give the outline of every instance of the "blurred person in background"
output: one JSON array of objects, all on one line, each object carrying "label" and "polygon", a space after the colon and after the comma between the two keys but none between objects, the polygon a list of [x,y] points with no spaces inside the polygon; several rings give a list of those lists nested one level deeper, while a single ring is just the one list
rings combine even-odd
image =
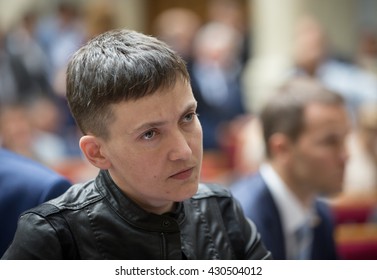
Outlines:
[{"label": "blurred person in background", "polygon": [[27,109],[28,113],[28,117],[31,123],[33,131],[33,148],[42,163],[52,168],[60,164],[71,156],[65,139],[63,135],[60,134],[63,120],[62,121],[63,116],[59,107],[59,103],[55,99],[49,98],[37,98],[29,104]]},{"label": "blurred person in background", "polygon": [[227,132],[226,126],[231,122],[244,115],[246,111],[243,99],[243,90],[241,82],[242,66],[239,57],[242,39],[238,31],[232,27],[218,22],[210,22],[200,28],[194,39],[193,58],[192,62],[188,67],[191,77],[191,84],[195,98],[198,100],[198,111],[203,129],[203,147],[205,151],[221,151],[222,147],[222,141],[226,142],[228,137],[231,137]]},{"label": "blurred person in background", "polygon": [[86,34],[83,21],[80,15],[80,6],[72,1],[66,0],[59,0],[56,5],[56,9],[51,13],[46,16],[40,18],[37,23],[36,30],[36,37],[47,57],[49,64],[49,79],[54,88],[55,93],[59,95],[65,95],[65,86],[64,82],[66,66],[71,55],[85,42]]},{"label": "blurred person in background", "polygon": [[33,10],[29,10],[24,13],[20,20],[15,23],[6,33],[4,39],[4,48],[10,57],[12,75],[16,85],[14,93],[17,97],[16,100],[19,102],[29,102],[35,98],[43,96],[52,96],[54,95],[52,87],[48,77],[49,71],[47,57],[36,38],[36,24],[38,19],[38,15]]},{"label": "blurred person in background", "polygon": [[10,244],[16,231],[17,223],[19,216],[25,211],[62,194],[68,189],[71,184],[67,179],[42,165],[34,161],[6,149],[0,148],[0,239],[0,256],[2,256]]},{"label": "blurred person in background", "polygon": [[377,103],[369,103],[359,106],[357,113],[357,121],[356,125],[348,139],[349,157],[346,169],[343,194],[348,197],[364,196],[366,197],[377,194]]},{"label": "blurred person in background", "polygon": [[237,30],[241,36],[240,50],[238,53],[242,67],[246,66],[247,63],[251,57],[252,53],[251,54],[252,39],[250,35],[251,33],[247,19],[247,6],[242,6],[242,1],[236,0],[208,0],[207,3],[207,8],[208,22],[217,22],[222,23],[231,27]]},{"label": "blurred person in background", "polygon": [[81,156],[77,142],[80,136],[76,125],[69,111],[66,99],[65,74],[68,61],[73,54],[87,39],[87,32],[82,14],[81,5],[75,1],[65,0],[58,0],[55,5],[51,13],[39,18],[36,28],[36,36],[39,43],[47,57],[49,64],[49,80],[53,88],[56,100],[54,103],[57,105],[61,119],[58,134],[63,137],[68,153],[72,156]]},{"label": "blurred person in background", "polygon": [[166,43],[181,56],[185,60],[187,64],[191,64],[192,58],[193,41],[197,32],[202,24],[200,17],[193,11],[189,9],[176,7],[178,8],[171,8],[164,11],[157,16],[153,23],[154,31],[155,36]]},{"label": "blurred person in background", "polygon": [[[2,146],[48,165],[58,162],[68,155],[68,133],[64,132],[63,116],[67,112],[65,102],[60,102],[60,98],[56,93],[50,74],[53,74],[49,60],[49,53],[42,46],[38,36],[39,26],[39,14],[29,8],[12,27],[4,34],[0,50],[1,63],[0,68],[1,75],[0,79],[1,123],[1,136]],[[36,118],[50,124],[49,131],[45,131],[46,127],[37,127],[41,122],[35,122]],[[30,110],[37,107],[37,110]]]},{"label": "blurred person in background", "polygon": [[358,47],[356,54],[356,64],[365,70],[368,71],[377,77],[377,31],[371,30],[366,30],[361,32]]},{"label": "blurred person in background", "polygon": [[8,149],[14,152],[29,158],[39,161],[40,159],[35,152],[33,148],[33,130],[31,122],[29,118],[28,113],[27,106],[22,103],[14,103],[10,104],[2,104],[0,108],[0,139],[1,147]]},{"label": "blurred person in background", "polygon": [[4,39],[5,35],[2,31],[0,26],[0,104],[15,102],[19,99],[17,92],[17,86],[15,78],[13,74],[12,62],[9,54],[6,50],[4,46]]},{"label": "blurred person in background", "polygon": [[295,78],[279,88],[262,110],[260,116],[267,159],[261,166],[258,172],[234,182],[231,186],[231,190],[235,198],[239,200],[246,215],[255,222],[261,233],[262,240],[275,259],[338,259],[333,233],[334,229],[333,217],[328,205],[320,197],[337,194],[342,190],[344,172],[347,158],[346,140],[350,127],[348,115],[343,98],[339,95],[328,90],[315,80],[308,78]]},{"label": "blurred person in background", "polygon": [[39,45],[35,37],[35,27],[37,16],[33,11],[26,11],[19,20],[14,23],[12,27],[0,35],[0,100],[1,104],[20,102],[28,103],[36,97],[45,96],[53,96],[52,88],[48,78],[47,58]]},{"label": "blurred person in background", "polygon": [[83,20],[85,32],[86,33],[85,38],[85,42],[95,37],[100,34],[113,29],[117,27],[115,12],[115,8],[114,1],[100,0],[93,0],[83,5],[82,9],[83,13]]},{"label": "blurred person in background", "polygon": [[318,20],[310,16],[306,16],[299,19],[296,27],[293,50],[294,60],[294,65],[292,71],[289,76],[309,76],[317,79],[330,89],[335,91],[342,95],[345,99],[352,118],[355,119],[356,112],[359,105],[368,102],[377,102],[377,79],[370,72],[366,71],[354,64],[346,61],[338,56],[331,47],[326,31]]},{"label": "blurred person in background", "polygon": [[56,131],[59,125],[59,112],[51,99],[43,98],[39,97],[27,103],[12,103],[0,105],[0,146],[8,149],[14,152],[39,162],[52,168],[56,165],[58,165],[69,156],[66,147],[65,142],[62,138]]}]

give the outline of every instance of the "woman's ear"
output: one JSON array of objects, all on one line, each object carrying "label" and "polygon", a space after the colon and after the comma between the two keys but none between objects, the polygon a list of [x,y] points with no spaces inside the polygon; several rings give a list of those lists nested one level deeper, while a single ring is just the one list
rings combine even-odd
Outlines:
[{"label": "woman's ear", "polygon": [[91,164],[100,169],[101,169],[105,170],[110,168],[111,164],[107,157],[103,154],[102,149],[102,141],[100,141],[97,137],[90,135],[86,135],[82,137],[81,138],[79,144],[82,151],[85,156]]}]

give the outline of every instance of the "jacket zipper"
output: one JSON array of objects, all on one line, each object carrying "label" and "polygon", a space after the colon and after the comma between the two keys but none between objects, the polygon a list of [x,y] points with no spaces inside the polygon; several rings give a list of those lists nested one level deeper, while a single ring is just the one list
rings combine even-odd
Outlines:
[{"label": "jacket zipper", "polygon": [[164,232],[161,232],[160,234],[161,238],[162,252],[162,259],[166,259],[165,260],[167,259],[167,254],[166,241]]}]

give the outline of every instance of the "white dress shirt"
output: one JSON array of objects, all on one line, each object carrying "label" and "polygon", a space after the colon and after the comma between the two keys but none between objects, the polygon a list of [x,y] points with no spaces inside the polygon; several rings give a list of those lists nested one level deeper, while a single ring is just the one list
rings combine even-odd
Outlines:
[{"label": "white dress shirt", "polygon": [[[287,259],[296,259],[298,249],[298,245],[295,239],[295,233],[300,227],[306,223],[313,224],[315,213],[314,207],[306,208],[298,199],[295,195],[286,185],[271,165],[267,163],[263,163],[260,168],[261,175],[273,197],[279,212],[285,238],[286,255]],[[311,245],[312,234],[309,233],[307,242]]]}]

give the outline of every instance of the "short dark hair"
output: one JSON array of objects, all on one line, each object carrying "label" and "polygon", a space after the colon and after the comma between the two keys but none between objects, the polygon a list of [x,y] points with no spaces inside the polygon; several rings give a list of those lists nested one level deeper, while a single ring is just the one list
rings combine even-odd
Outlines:
[{"label": "short dark hair", "polygon": [[153,37],[125,29],[116,29],[102,34],[92,39],[74,54],[68,65],[66,81],[67,89],[67,99],[72,114],[84,135],[90,133],[104,138],[108,137],[107,125],[112,118],[111,105],[123,101],[136,100],[152,94],[160,89],[173,87],[178,78],[189,83],[189,76],[185,63],[181,57],[172,50],[163,42]]},{"label": "short dark hair", "polygon": [[276,133],[282,133],[289,137],[292,141],[296,141],[300,135],[304,128],[303,120],[305,108],[310,104],[316,103],[326,105],[345,106],[345,102],[342,96],[335,92],[328,89],[315,79],[301,77],[299,78],[293,78],[289,80],[284,84],[276,89],[262,110],[260,115],[263,131],[263,136],[266,147],[266,152],[268,157],[271,156],[268,142],[271,136]]}]

